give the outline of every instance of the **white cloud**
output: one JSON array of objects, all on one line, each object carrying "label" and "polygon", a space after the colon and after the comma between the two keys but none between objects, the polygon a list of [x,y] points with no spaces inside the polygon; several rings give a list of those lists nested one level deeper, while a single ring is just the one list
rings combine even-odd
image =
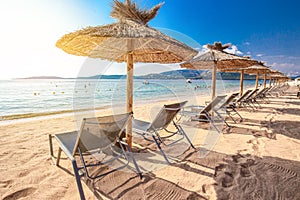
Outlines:
[{"label": "white cloud", "polygon": [[271,64],[273,70],[274,69],[278,70],[286,74],[290,75],[294,75],[298,74],[300,70],[300,66],[298,66],[293,63],[277,63],[275,62]]},{"label": "white cloud", "polygon": [[261,57],[265,55],[263,54],[256,54],[257,57]]},{"label": "white cloud", "polygon": [[224,50],[225,51],[232,54],[238,55],[242,55],[243,53],[240,51],[239,51],[237,46],[235,45],[230,45],[232,46]]},{"label": "white cloud", "polygon": [[[244,53],[240,51],[236,45],[232,45],[228,48],[224,49],[225,52],[237,55],[241,55]],[[202,45],[203,51],[207,51],[208,50],[207,45],[203,45],[203,47]]]}]

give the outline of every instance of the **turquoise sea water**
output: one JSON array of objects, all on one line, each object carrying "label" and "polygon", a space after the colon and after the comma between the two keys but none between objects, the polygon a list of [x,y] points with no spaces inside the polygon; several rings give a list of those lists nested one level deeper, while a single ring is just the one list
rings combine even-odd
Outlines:
[{"label": "turquoise sea water", "polygon": [[[43,80],[18,80],[0,81],[0,116],[16,114],[37,113],[88,108],[97,108],[107,106],[125,106],[126,98],[126,82],[124,79],[118,80],[111,79],[99,80],[93,80],[59,79],[53,80],[45,79]],[[143,80],[134,80],[134,103],[136,104],[159,100],[174,98],[188,100],[193,96],[210,96],[210,87],[211,81],[207,80],[192,80],[192,84],[187,84],[185,80],[149,80],[149,84],[143,84]],[[217,94],[222,94],[239,90],[239,80],[223,80],[217,82]],[[244,88],[254,87],[254,81],[244,81]]]}]

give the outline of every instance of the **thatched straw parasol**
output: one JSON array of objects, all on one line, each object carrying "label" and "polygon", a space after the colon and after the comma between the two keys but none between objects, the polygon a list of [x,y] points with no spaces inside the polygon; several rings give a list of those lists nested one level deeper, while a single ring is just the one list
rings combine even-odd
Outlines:
[{"label": "thatched straw parasol", "polygon": [[267,74],[271,71],[269,67],[265,66],[264,66],[262,62],[259,62],[259,64],[255,65],[246,68],[234,69],[229,69],[224,71],[229,72],[240,72],[241,75],[240,80],[240,95],[244,94],[243,93],[243,86],[244,74],[254,74],[256,75],[256,79],[255,88],[258,88],[258,83],[259,77],[260,75],[264,75],[264,89],[266,86],[266,82]]},{"label": "thatched straw parasol", "polygon": [[[80,56],[87,56],[93,58],[98,58],[118,62],[127,62],[127,112],[132,112],[133,96],[133,63],[136,62],[159,63],[176,63],[191,59],[197,54],[197,51],[178,41],[164,34],[159,31],[148,26],[148,22],[155,17],[162,4],[162,3],[155,6],[149,10],[139,8],[138,5],[130,0],[126,0],[124,3],[117,0],[113,0],[111,16],[119,21],[112,24],[102,26],[90,27],[67,34],[57,41],[56,46],[68,53]],[[132,140],[131,136],[132,128],[131,121],[127,128],[127,143],[131,146]]]},{"label": "thatched straw parasol", "polygon": [[282,81],[286,81],[290,79],[289,77],[288,77],[283,73],[277,70],[271,70],[268,76],[270,80],[270,87],[271,85],[272,79],[274,83]]},{"label": "thatched straw parasol", "polygon": [[256,74],[256,79],[255,88],[258,88],[258,85],[259,75],[264,75],[264,89],[266,86],[266,81],[267,75],[270,71],[270,68],[266,66],[263,65],[263,63],[261,63],[258,65],[251,66],[246,69],[245,68],[245,73],[250,74]]},{"label": "thatched straw parasol", "polygon": [[231,46],[228,44],[223,45],[219,42],[215,42],[214,45],[207,44],[207,48],[210,50],[196,57],[189,61],[185,62],[181,64],[181,67],[185,68],[196,69],[212,69],[212,98],[216,97],[215,96],[216,84],[216,72],[217,70],[222,71],[229,70],[227,69],[245,68],[253,65],[258,64],[258,61],[250,59],[251,58],[237,56],[223,51],[225,49]]},{"label": "thatched straw parasol", "polygon": [[273,78],[272,76],[276,75],[274,76],[280,75],[281,77],[282,73],[277,70],[270,70],[270,71],[267,77],[269,80],[269,86],[271,86],[273,81],[274,83],[276,79],[277,78]]}]

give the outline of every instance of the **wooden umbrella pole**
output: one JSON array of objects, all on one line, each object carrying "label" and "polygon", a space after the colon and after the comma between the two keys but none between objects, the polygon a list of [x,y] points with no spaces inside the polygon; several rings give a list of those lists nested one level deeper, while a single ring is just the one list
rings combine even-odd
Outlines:
[{"label": "wooden umbrella pole", "polygon": [[[127,111],[128,113],[133,112],[133,55],[131,51],[127,53],[127,83],[126,81],[127,93],[126,99],[127,105]],[[132,148],[132,120],[130,120],[127,126],[126,131],[126,140],[130,148]],[[128,41],[128,49],[132,50],[132,40]]]},{"label": "wooden umbrella pole", "polygon": [[255,89],[259,88],[258,87],[259,74],[257,72],[256,77]]},{"label": "wooden umbrella pole", "polygon": [[214,64],[212,72],[212,101],[215,97],[216,91],[216,76],[217,70],[216,61],[214,61]]},{"label": "wooden umbrella pole", "polygon": [[269,87],[271,87],[272,83],[272,78],[270,76],[269,83]]},{"label": "wooden umbrella pole", "polygon": [[264,88],[266,88],[266,80],[267,76],[268,75],[264,74]]},{"label": "wooden umbrella pole", "polygon": [[241,70],[240,75],[240,96],[244,95],[243,94],[243,88],[244,74],[244,70]]}]

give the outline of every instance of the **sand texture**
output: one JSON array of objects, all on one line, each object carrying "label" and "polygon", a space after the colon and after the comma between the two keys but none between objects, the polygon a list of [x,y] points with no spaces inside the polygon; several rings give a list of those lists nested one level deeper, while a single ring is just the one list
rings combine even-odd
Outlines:
[{"label": "sand texture", "polygon": [[[139,178],[132,166],[125,170],[117,171],[93,181],[86,178],[81,179],[86,199],[233,199],[300,199],[300,100],[296,96],[297,88],[291,87],[282,96],[269,98],[270,103],[261,103],[261,107],[254,110],[238,109],[244,120],[240,123],[235,123],[228,119],[229,128],[224,127],[223,134],[217,135],[209,130],[210,126],[180,119],[183,128],[195,146],[196,150],[188,146],[185,140],[172,147],[163,147],[167,155],[172,157],[172,164],[166,164],[155,144],[140,137],[134,135],[134,155],[143,173],[143,179]],[[48,135],[77,130],[77,116],[68,115],[35,120],[17,121],[0,125],[0,199],[6,200],[17,199],[79,199],[79,196],[71,164],[63,153],[59,168],[54,165],[49,155],[49,148]],[[135,107],[135,118],[149,121],[155,109],[168,102],[157,102],[150,105],[139,105]],[[208,144],[212,148],[204,158],[201,153]],[[107,115],[113,112],[108,109],[103,109],[96,115]],[[58,145],[54,142],[54,148],[56,154]],[[96,168],[93,173],[98,172]],[[110,166],[104,169],[108,170]]]}]

